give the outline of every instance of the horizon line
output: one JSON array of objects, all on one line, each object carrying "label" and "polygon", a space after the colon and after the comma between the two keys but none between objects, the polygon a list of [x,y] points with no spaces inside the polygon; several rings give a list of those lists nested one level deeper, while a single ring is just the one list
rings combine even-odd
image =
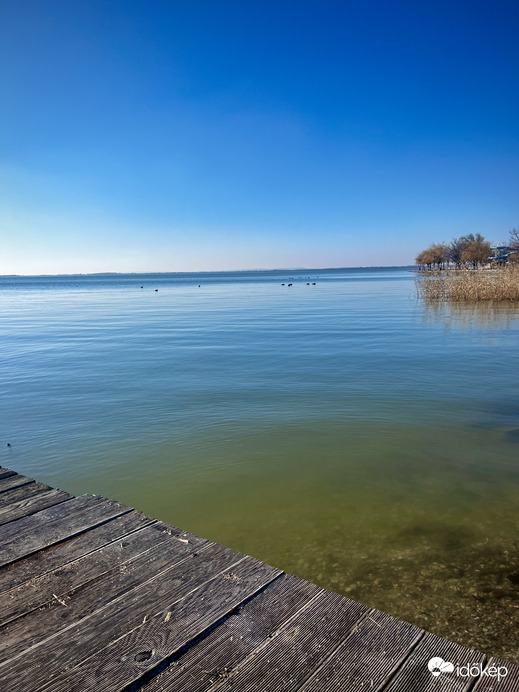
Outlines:
[{"label": "horizon line", "polygon": [[123,271],[119,272],[92,272],[70,273],[44,274],[0,274],[0,278],[38,278],[61,277],[84,276],[112,276],[131,275],[138,276],[148,274],[159,275],[182,274],[210,274],[239,273],[284,272],[291,271],[295,272],[306,271],[324,271],[350,269],[373,269],[396,268],[406,268],[416,266],[411,264],[395,265],[371,265],[351,266],[329,267],[291,267],[269,268],[218,270],[169,271],[139,271],[127,272]]}]

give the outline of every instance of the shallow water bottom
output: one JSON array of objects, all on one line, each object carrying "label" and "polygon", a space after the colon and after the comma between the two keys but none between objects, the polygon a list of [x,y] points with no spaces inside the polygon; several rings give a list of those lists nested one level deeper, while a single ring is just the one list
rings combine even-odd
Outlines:
[{"label": "shallow water bottom", "polygon": [[519,661],[519,503],[517,445],[506,440],[508,428],[473,427],[435,430],[428,428],[321,422],[308,426],[273,424],[242,435],[227,435],[223,425],[206,437],[125,450],[125,465],[98,467],[76,484],[71,476],[66,487],[78,493],[90,491],[113,497],[150,515],[240,551],[471,648]]},{"label": "shallow water bottom", "polygon": [[416,301],[413,274],[403,269],[318,271],[307,287],[308,275],[291,274],[292,288],[280,285],[288,278],[275,271],[226,275],[3,278],[2,286],[0,464],[78,495],[90,492],[113,498],[158,518],[248,554],[468,646],[518,660],[519,410],[517,399],[519,305],[496,306],[428,305]]}]

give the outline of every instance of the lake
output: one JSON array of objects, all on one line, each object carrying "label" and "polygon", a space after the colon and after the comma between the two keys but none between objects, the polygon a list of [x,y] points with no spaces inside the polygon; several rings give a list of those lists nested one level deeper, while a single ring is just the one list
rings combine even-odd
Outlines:
[{"label": "lake", "polygon": [[519,659],[519,305],[428,306],[418,301],[410,268],[364,269],[0,278],[0,351],[1,369],[0,464],[74,494],[95,493],[119,500],[148,514],[238,550],[465,645]]}]

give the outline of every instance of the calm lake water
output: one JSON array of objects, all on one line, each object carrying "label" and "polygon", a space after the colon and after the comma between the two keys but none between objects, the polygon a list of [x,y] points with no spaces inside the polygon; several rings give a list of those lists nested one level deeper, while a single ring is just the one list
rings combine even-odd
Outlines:
[{"label": "calm lake water", "polygon": [[78,495],[87,492],[109,496],[165,521],[247,553],[317,583],[467,645],[519,659],[519,306],[427,307],[416,299],[413,273],[403,268],[195,274],[0,278],[0,351],[1,369],[0,464]]}]

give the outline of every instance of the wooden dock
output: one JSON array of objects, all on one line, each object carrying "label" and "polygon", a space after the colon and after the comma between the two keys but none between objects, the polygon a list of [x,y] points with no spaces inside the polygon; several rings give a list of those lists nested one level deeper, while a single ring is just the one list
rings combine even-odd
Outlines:
[{"label": "wooden dock", "polygon": [[[75,497],[0,467],[0,691],[5,692],[32,692],[38,690],[66,692],[141,690],[145,692],[287,692],[297,690],[305,692],[351,691],[360,692],[509,692],[519,690],[519,667],[468,649],[310,583],[249,557],[155,520],[114,501],[91,495]],[[453,664],[455,670],[433,676],[427,664],[435,656]],[[473,665],[471,677],[457,674],[457,667]],[[490,676],[494,668],[506,666],[507,677]]]}]

